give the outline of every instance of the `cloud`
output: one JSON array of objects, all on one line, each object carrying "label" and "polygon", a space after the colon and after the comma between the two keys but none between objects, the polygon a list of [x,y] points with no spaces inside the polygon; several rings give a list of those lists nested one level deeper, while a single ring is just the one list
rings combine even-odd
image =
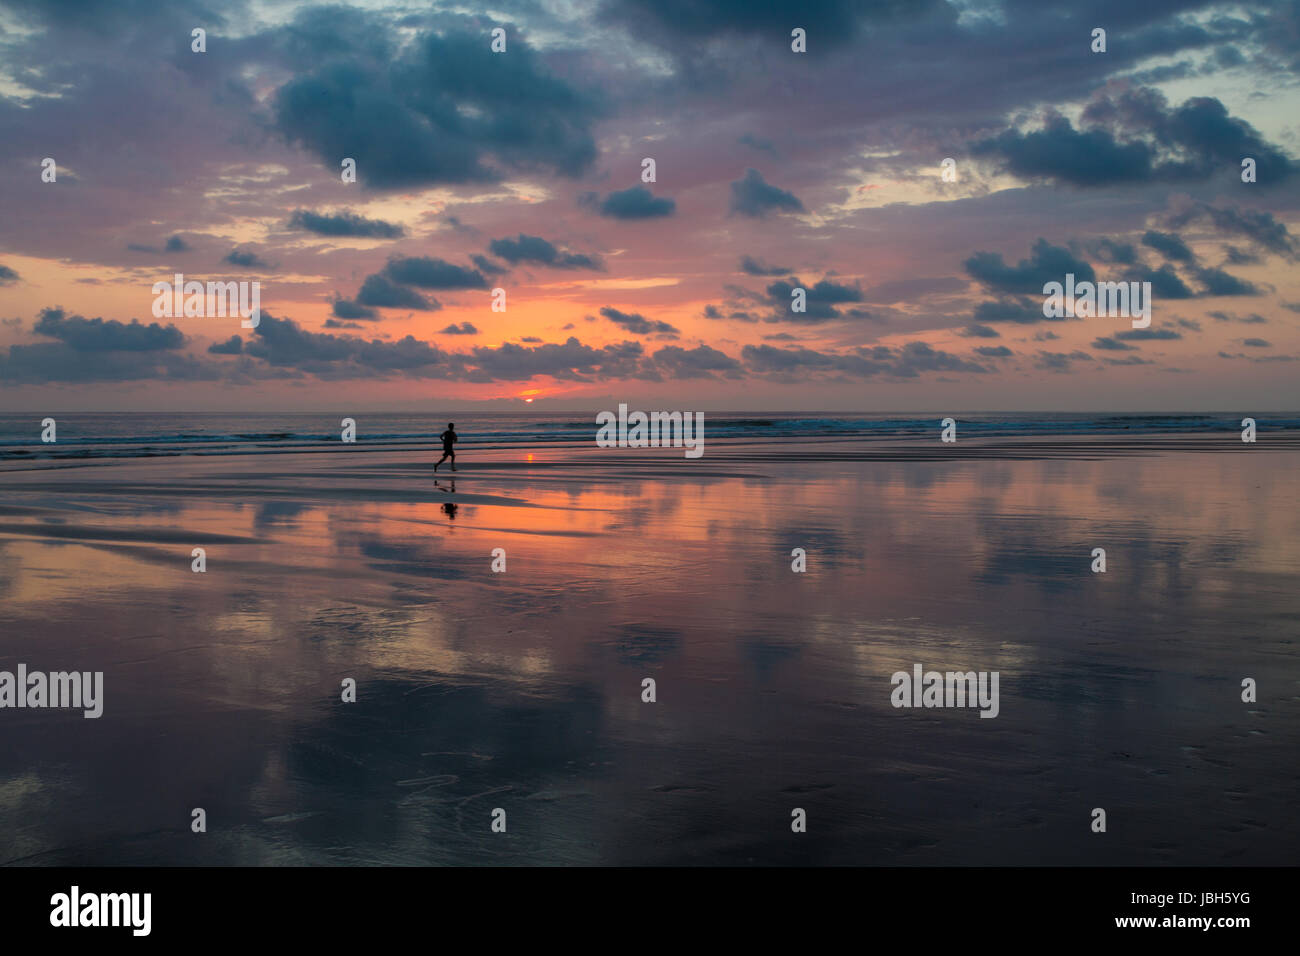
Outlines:
[{"label": "cloud", "polygon": [[742,369],[741,362],[705,344],[687,350],[677,346],[666,346],[656,351],[652,356],[655,366],[667,373],[672,379],[694,379],[715,377],[714,373],[722,373],[724,377],[733,378],[740,377]]},{"label": "cloud", "polygon": [[491,254],[514,265],[524,262],[530,262],[561,269],[604,269],[603,264],[598,257],[565,252],[545,239],[520,233],[517,239],[505,238],[492,240],[488,246]]},{"label": "cloud", "polygon": [[1076,361],[1093,361],[1092,356],[1078,350],[1068,353],[1040,351],[1035,362],[1036,367],[1046,370],[1057,372],[1068,372]]},{"label": "cloud", "polygon": [[66,315],[61,308],[43,309],[33,327],[33,333],[57,340],[52,342],[12,346],[0,356],[0,381],[7,385],[57,383],[82,384],[101,382],[110,383],[152,380],[193,381],[218,379],[222,373],[217,366],[180,352],[185,340],[179,329],[171,325],[131,323]]},{"label": "cloud", "polygon": [[[840,313],[834,306],[863,300],[861,290],[855,286],[840,285],[826,278],[809,287],[795,276],[791,281],[782,280],[771,284],[766,289],[767,299],[773,310],[767,321],[812,324],[849,318],[870,317],[866,312],[857,311],[852,314]],[[797,288],[804,289],[806,311],[801,313],[792,311],[793,299],[792,293]]]},{"label": "cloud", "polygon": [[604,307],[600,309],[600,314],[621,327],[634,334],[643,335],[654,334],[660,337],[667,337],[676,338],[680,332],[677,328],[666,322],[648,320],[642,315],[635,313],[625,313],[610,307]]},{"label": "cloud", "polygon": [[415,291],[396,284],[379,274],[375,274],[366,278],[356,297],[356,302],[362,305],[389,308],[407,308],[427,311],[440,309],[442,305],[435,300],[427,300]]},{"label": "cloud", "polygon": [[1104,261],[1118,264],[1129,265],[1137,263],[1137,249],[1133,244],[1119,241],[1106,237],[1085,241],[1084,246],[1090,250],[1096,257]]},{"label": "cloud", "polygon": [[297,209],[292,214],[288,223],[291,228],[300,229],[324,236],[338,237],[385,238],[400,238],[406,233],[402,226],[381,220],[369,219],[347,211],[335,213],[319,213],[304,209]]},{"label": "cloud", "polygon": [[[571,177],[587,172],[598,155],[590,126],[603,111],[593,95],[581,92],[550,72],[519,31],[510,31],[508,54],[492,53],[484,27],[423,34],[397,49],[389,42],[383,18],[354,11],[342,18],[336,8],[304,10],[287,30],[306,68],[274,93],[274,122],[286,139],[312,151],[335,176],[343,157],[356,159],[358,180],[369,186],[386,189],[445,183],[493,182],[501,178],[503,168],[520,171],[545,170]],[[353,41],[358,30],[378,38],[364,46]]]},{"label": "cloud", "polygon": [[1205,295],[1210,297],[1229,296],[1253,296],[1262,294],[1258,288],[1251,283],[1233,276],[1217,268],[1204,268],[1196,270],[1196,278],[1206,286]]},{"label": "cloud", "polygon": [[1142,243],[1156,250],[1170,260],[1192,263],[1196,261],[1194,254],[1181,238],[1173,234],[1151,230],[1146,232],[1142,238]]},{"label": "cloud", "polygon": [[1145,265],[1139,265],[1126,271],[1124,277],[1126,281],[1150,282],[1152,287],[1152,297],[1160,299],[1184,299],[1193,297],[1194,293],[1179,276],[1167,262],[1157,271]]},{"label": "cloud", "polygon": [[1170,110],[1162,94],[1151,88],[1141,88],[1093,101],[1082,114],[1084,128],[1076,129],[1066,117],[1050,112],[1042,129],[1025,133],[1012,128],[972,146],[973,155],[995,157],[1004,170],[1022,178],[1050,180],[1079,187],[1094,187],[1153,182],[1175,183],[1206,180],[1226,168],[1238,168],[1243,157],[1255,158],[1260,183],[1276,184],[1287,180],[1298,168],[1280,149],[1267,143],[1251,125],[1230,116],[1220,100],[1212,97],[1195,97]]},{"label": "cloud", "polygon": [[466,377],[471,381],[525,381],[538,376],[549,376],[560,380],[580,382],[646,376],[640,365],[644,352],[640,343],[633,341],[607,345],[599,349],[584,345],[574,336],[561,344],[550,343],[527,347],[508,342],[496,348],[476,347],[466,358],[475,367]]},{"label": "cloud", "polygon": [[1300,245],[1290,233],[1286,225],[1277,219],[1269,212],[1215,207],[1203,202],[1195,202],[1169,215],[1165,224],[1170,228],[1181,228],[1192,222],[1208,219],[1222,234],[1243,236],[1264,249],[1290,259],[1295,259],[1300,252]]},{"label": "cloud", "polygon": [[1022,259],[1015,267],[1005,264],[1001,254],[990,252],[977,252],[965,261],[964,268],[968,274],[991,290],[1041,296],[1043,287],[1049,281],[1063,282],[1067,273],[1074,273],[1076,282],[1093,281],[1095,276],[1092,266],[1084,260],[1077,258],[1068,249],[1053,246],[1045,239],[1039,238],[1033,247],[1029,259]]},{"label": "cloud", "polygon": [[766,277],[771,276],[788,275],[793,270],[780,266],[768,265],[749,255],[742,255],[740,262],[740,270],[749,275]]},{"label": "cloud", "polygon": [[192,251],[192,247],[185,242],[179,235],[174,235],[166,240],[161,250],[157,247],[138,243],[130,243],[125,247],[131,251],[157,255],[164,253],[180,253]]},{"label": "cloud", "polygon": [[0,286],[10,285],[16,283],[19,279],[18,273],[6,266],[0,264]]},{"label": "cloud", "polygon": [[304,331],[293,320],[274,317],[264,311],[252,339],[244,343],[244,354],[257,358],[274,367],[290,367],[310,372],[324,378],[363,377],[401,372],[447,378],[449,367],[447,353],[409,335],[395,343]]},{"label": "cloud", "polygon": [[[1147,328],[1145,329],[1129,329],[1116,332],[1113,337],[1120,340],[1178,340],[1183,338],[1182,334],[1170,328]],[[1199,330],[1199,326],[1194,323],[1185,326]],[[1186,320],[1179,320],[1180,323]]]},{"label": "cloud", "polygon": [[208,352],[212,354],[221,355],[238,355],[242,353],[243,345],[242,339],[237,335],[232,335],[229,339],[221,343],[214,343],[208,347]]},{"label": "cloud", "polygon": [[983,346],[975,348],[975,353],[988,357],[1008,357],[1014,354],[1011,349],[1005,346]]},{"label": "cloud", "polygon": [[1050,317],[1043,315],[1043,301],[1020,297],[1015,298],[981,302],[976,305],[972,314],[975,323],[966,327],[984,326],[989,323],[1010,322],[1018,324],[1034,324],[1047,321],[1070,321],[1063,317]]},{"label": "cloud", "polygon": [[438,258],[423,257],[399,258],[390,259],[383,270],[383,275],[395,282],[430,289],[450,290],[463,289],[486,289],[488,284],[484,276],[478,271],[455,265]]},{"label": "cloud", "polygon": [[1135,350],[1135,347],[1110,337],[1099,337],[1092,343],[1092,347],[1099,350],[1122,351],[1130,351]]},{"label": "cloud", "polygon": [[594,209],[602,216],[623,220],[634,220],[670,216],[675,212],[676,206],[675,200],[665,197],[654,197],[650,191],[642,186],[635,186],[625,190],[612,192],[602,201],[596,193],[584,193],[579,199],[580,204]]},{"label": "cloud", "polygon": [[789,51],[792,27],[799,26],[807,31],[809,50],[829,50],[849,44],[869,22],[885,23],[918,17],[942,6],[937,0],[874,0],[870,3],[859,0],[801,0],[793,20],[789,4],[765,0],[605,0],[599,12],[602,20],[624,26],[631,35],[683,56],[697,45],[723,38],[752,38]]},{"label": "cloud", "polygon": [[993,338],[1000,337],[1000,333],[995,329],[989,326],[976,323],[966,325],[964,329],[958,333],[964,337],[979,338]]},{"label": "cloud", "polygon": [[742,348],[742,358],[748,368],[757,374],[783,381],[801,381],[810,374],[823,378],[871,378],[876,377],[911,378],[928,371],[987,373],[988,368],[934,348],[923,342],[913,341],[898,349],[882,346],[866,347],[843,353],[821,352],[797,346],[782,348],[769,345],[747,345]]},{"label": "cloud", "polygon": [[768,184],[754,168],[747,168],[741,179],[731,183],[731,211],[746,216],[761,218],[775,211],[800,212],[804,210],[802,202],[792,193]]},{"label": "cloud", "polygon": [[1266,340],[1252,337],[1243,339],[1242,342],[1243,346],[1261,348],[1272,348],[1272,343]]},{"label": "cloud", "polygon": [[509,270],[480,254],[474,254],[470,256],[471,261],[479,271],[486,276],[491,275],[504,275]]},{"label": "cloud", "polygon": [[42,310],[33,328],[34,333],[61,341],[76,351],[87,352],[116,351],[146,351],[179,349],[185,344],[185,337],[175,325],[152,323],[146,326],[134,319],[128,325],[116,320],[106,320],[101,318],[87,319],[79,315],[67,316],[61,308],[47,308]]},{"label": "cloud", "polygon": [[449,325],[442,329],[440,334],[455,335],[475,335],[479,334],[479,330],[467,320],[458,325],[454,324]]},{"label": "cloud", "polygon": [[254,268],[270,268],[269,264],[260,258],[256,253],[234,249],[224,257],[221,262],[239,267]]},{"label": "cloud", "polygon": [[1239,248],[1230,244],[1225,244],[1223,251],[1226,257],[1226,264],[1233,265],[1245,265],[1258,264],[1263,260],[1260,256],[1245,250]]},{"label": "cloud", "polygon": [[354,301],[339,297],[332,302],[332,314],[341,319],[353,320],[360,319],[373,320],[378,318],[378,313],[373,309]]}]

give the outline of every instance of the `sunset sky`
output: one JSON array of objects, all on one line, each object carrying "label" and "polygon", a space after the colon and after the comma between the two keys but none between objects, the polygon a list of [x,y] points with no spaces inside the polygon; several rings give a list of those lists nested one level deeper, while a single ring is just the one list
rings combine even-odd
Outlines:
[{"label": "sunset sky", "polygon": [[[1300,3],[851,0],[592,0],[495,0],[487,9],[462,4],[0,0],[0,411],[92,410],[555,409],[614,405],[747,410],[1295,410],[1300,389]],[[1044,319],[1042,285],[1066,276],[1153,282],[1153,321],[1144,331],[1122,318]],[[187,279],[259,281],[262,324],[245,331],[237,318],[154,318],[153,282]],[[791,288],[808,289],[807,313],[790,312]],[[340,180],[343,158],[356,159],[357,183]],[[807,31],[807,53],[791,51],[792,29]],[[506,52],[491,51],[493,27],[506,29]],[[1242,159],[1255,159],[1257,182],[1242,183]],[[43,158],[56,160],[57,182],[41,181]],[[1106,52],[1091,52],[1093,29],[1106,29]],[[940,178],[944,158],[956,159],[956,183]],[[206,29],[206,53],[190,50],[196,27]],[[496,287],[506,289],[507,311],[490,310]],[[641,182],[645,157],[655,159],[656,182]]]}]

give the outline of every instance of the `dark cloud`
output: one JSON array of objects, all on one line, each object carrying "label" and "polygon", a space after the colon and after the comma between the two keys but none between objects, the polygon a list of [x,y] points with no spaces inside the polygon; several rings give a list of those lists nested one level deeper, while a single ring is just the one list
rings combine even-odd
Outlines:
[{"label": "dark cloud", "polygon": [[367,277],[357,295],[356,302],[362,305],[389,308],[407,308],[427,311],[440,309],[442,305],[435,300],[427,300],[417,292],[391,282],[384,275],[377,274]]},{"label": "dark cloud", "polygon": [[130,251],[157,255],[163,253],[180,253],[192,251],[192,247],[188,244],[177,234],[167,239],[162,248],[154,246],[136,243],[130,243],[125,247]]},{"label": "dark cloud", "polygon": [[1194,202],[1167,217],[1166,224],[1169,228],[1181,228],[1194,221],[1208,220],[1223,234],[1243,236],[1270,252],[1292,259],[1300,253],[1300,247],[1284,223],[1278,220],[1269,212],[1217,207],[1201,202]]},{"label": "dark cloud", "polygon": [[1067,354],[1067,353],[1040,351],[1035,362],[1036,366],[1045,370],[1057,372],[1068,372],[1076,361],[1093,361],[1093,357],[1079,350]]},{"label": "dark cloud", "polygon": [[75,350],[84,352],[172,350],[182,348],[186,339],[177,327],[171,324],[164,326],[154,322],[144,326],[137,319],[125,324],[119,321],[99,318],[87,319],[79,315],[67,316],[61,308],[43,309],[33,327],[33,333],[58,340]]},{"label": "dark cloud", "polygon": [[488,285],[486,278],[478,271],[455,265],[438,258],[422,257],[389,259],[382,273],[392,281],[421,288],[445,290],[468,289],[487,289]]},{"label": "dark cloud", "polygon": [[1092,343],[1092,347],[1099,350],[1120,351],[1133,351],[1135,347],[1127,344],[1111,337],[1099,337]]},{"label": "dark cloud", "polygon": [[1142,243],[1158,251],[1168,259],[1188,263],[1194,263],[1196,259],[1193,253],[1181,238],[1173,234],[1151,230],[1146,232],[1142,238]]},{"label": "dark cloud", "polygon": [[1260,256],[1227,243],[1223,250],[1226,257],[1225,264],[1232,265],[1249,265],[1258,264],[1263,260]]},{"label": "dark cloud", "polygon": [[[1182,339],[1182,334],[1170,328],[1147,328],[1145,329],[1129,329],[1116,332],[1113,337],[1119,340],[1127,341],[1140,340],[1175,340]],[[1199,330],[1199,326],[1192,323],[1189,327]]]},{"label": "dark cloud", "polygon": [[1031,295],[1041,295],[1044,284],[1052,281],[1063,282],[1067,273],[1074,273],[1076,282],[1095,280],[1093,267],[1086,261],[1078,258],[1066,248],[1053,246],[1045,239],[1039,238],[1033,247],[1029,259],[1023,259],[1015,266],[1007,265],[1000,254],[991,252],[977,252],[965,261],[964,268],[968,274],[991,290]]},{"label": "dark cloud", "polygon": [[508,269],[480,254],[474,254],[470,256],[471,261],[479,271],[486,276],[495,275],[502,275],[509,271]]},{"label": "dark cloud", "polygon": [[1068,119],[1054,112],[1048,116],[1043,129],[1025,133],[1012,129],[974,144],[974,155],[997,157],[1004,169],[1022,178],[1052,180],[1084,188],[1156,181],[1170,183],[1205,180],[1218,173],[1239,169],[1242,157],[1255,158],[1260,184],[1286,181],[1298,168],[1281,150],[1267,143],[1251,125],[1230,116],[1221,102],[1213,97],[1195,97],[1170,110],[1162,94],[1147,87],[1096,100],[1085,110],[1081,121],[1087,128],[1076,129]]},{"label": "dark cloud", "polygon": [[222,263],[247,268],[269,268],[269,264],[263,260],[254,252],[235,249],[230,252],[222,259]]},{"label": "dark cloud", "polygon": [[19,277],[18,273],[6,266],[0,264],[0,286],[9,285],[18,281]]},{"label": "dark cloud", "polygon": [[670,216],[675,212],[676,206],[675,200],[665,197],[654,197],[650,191],[642,186],[635,186],[625,190],[612,192],[601,201],[597,193],[584,193],[578,198],[581,205],[594,209],[602,216],[623,220],[634,220]]},{"label": "dark cloud", "polygon": [[968,328],[987,325],[989,323],[1010,322],[1018,324],[1033,324],[1048,321],[1069,321],[1065,318],[1044,316],[1043,301],[1020,297],[1016,298],[981,302],[976,305],[972,314],[974,321]]},{"label": "dark cloud", "polygon": [[640,343],[632,341],[609,345],[596,349],[582,344],[574,336],[559,344],[551,343],[527,347],[508,342],[496,348],[476,347],[467,358],[475,367],[466,377],[472,381],[525,381],[537,376],[548,376],[567,381],[592,381],[633,377],[644,378],[646,374],[640,365],[644,352]]},{"label": "dark cloud", "polygon": [[353,320],[360,319],[373,320],[378,318],[378,313],[372,308],[363,305],[358,302],[339,297],[332,302],[332,314],[340,319]]},{"label": "dark cloud", "polygon": [[1139,265],[1125,272],[1124,277],[1125,281],[1151,282],[1152,296],[1159,299],[1182,299],[1194,297],[1194,293],[1179,276],[1167,262],[1157,271],[1145,265]]},{"label": "dark cloud", "polygon": [[1210,297],[1231,296],[1253,296],[1262,294],[1258,288],[1251,283],[1231,275],[1218,268],[1201,268],[1196,271],[1196,277],[1205,287],[1205,295]]},{"label": "dark cloud", "polygon": [[750,37],[789,51],[793,27],[805,29],[810,57],[818,50],[838,48],[851,42],[867,24],[914,19],[942,6],[938,0],[804,0],[795,8],[780,0],[605,0],[599,12],[603,20],[625,26],[632,35],[658,43],[671,52],[685,54],[683,47],[727,37]]},{"label": "dark cloud", "polygon": [[999,332],[990,326],[973,323],[964,327],[959,334],[964,337],[977,338],[992,338],[1001,337]]},{"label": "dark cloud", "polygon": [[447,326],[441,330],[440,334],[455,335],[475,335],[479,334],[479,330],[467,320],[459,324],[452,324]]},{"label": "dark cloud", "polygon": [[242,353],[243,347],[243,340],[237,335],[232,335],[229,339],[221,343],[214,343],[208,347],[208,352],[212,354],[221,355],[238,355]]},{"label": "dark cloud", "polygon": [[802,202],[792,193],[768,184],[757,170],[748,167],[741,179],[731,183],[731,199],[730,208],[733,212],[752,217],[761,218],[775,211],[799,212],[804,210]]},{"label": "dark cloud", "polygon": [[535,263],[561,269],[604,269],[603,264],[598,257],[566,252],[545,239],[520,233],[516,239],[506,238],[492,240],[489,245],[489,253],[514,265],[524,262]]},{"label": "dark cloud", "polygon": [[739,361],[707,345],[701,345],[688,350],[677,346],[667,346],[656,351],[652,356],[655,366],[673,379],[691,379],[715,377],[715,373],[721,373],[724,377],[733,378],[740,377],[742,367]]},{"label": "dark cloud", "polygon": [[263,311],[253,339],[244,343],[244,354],[261,360],[274,367],[290,367],[313,373],[324,378],[363,377],[399,372],[444,377],[448,375],[448,353],[408,335],[395,343],[304,331],[293,320],[277,318]]},{"label": "dark cloud", "polygon": [[180,352],[185,338],[175,326],[149,325],[67,315],[60,308],[43,309],[32,331],[57,341],[27,345],[14,345],[0,355],[0,382],[11,384],[69,383],[73,384],[126,382],[152,380],[175,381],[199,381],[220,378],[221,372],[218,367]]},{"label": "dark cloud", "polygon": [[1130,243],[1117,241],[1108,237],[1104,237],[1083,243],[1096,257],[1104,261],[1124,265],[1135,264],[1138,260],[1136,247]]},{"label": "dark cloud", "polygon": [[1272,348],[1272,343],[1266,340],[1258,338],[1247,338],[1242,340],[1243,346],[1261,348]]},{"label": "dark cloud", "polygon": [[[809,287],[795,276],[790,281],[782,280],[771,284],[766,288],[767,300],[773,310],[767,321],[772,322],[790,322],[804,324],[813,324],[844,319],[866,317],[865,313],[858,312],[853,315],[841,314],[834,306],[863,300],[861,290],[856,287],[838,284],[826,278]],[[793,298],[792,293],[797,288],[804,288],[806,312],[799,313],[792,311]]]},{"label": "dark cloud", "polygon": [[287,139],[313,152],[337,176],[343,157],[356,159],[358,181],[377,188],[396,188],[441,183],[491,182],[501,178],[500,166],[522,171],[540,169],[575,177],[589,169],[598,154],[590,127],[602,111],[593,95],[579,91],[551,73],[518,31],[511,31],[507,54],[494,54],[486,40],[486,29],[427,34],[396,51],[385,40],[368,47],[357,46],[347,32],[363,21],[363,30],[386,37],[383,20],[366,21],[361,14],[330,20],[326,11],[308,9],[291,29],[312,63],[275,93],[275,123]]},{"label": "dark cloud", "polygon": [[401,226],[381,220],[369,219],[347,211],[336,213],[317,213],[303,208],[293,211],[288,226],[325,236],[337,237],[386,238],[400,238],[406,233]]},{"label": "dark cloud", "polygon": [[742,255],[740,262],[740,268],[744,273],[754,276],[760,276],[764,277],[771,276],[788,275],[793,270],[780,266],[768,265],[749,255]]},{"label": "dark cloud", "polygon": [[649,320],[637,313],[625,313],[610,307],[604,307],[599,310],[601,315],[633,334],[644,335],[654,334],[660,337],[667,337],[676,338],[679,333],[678,329],[666,322]]},{"label": "dark cloud", "polygon": [[1014,354],[1012,350],[1005,346],[984,346],[975,348],[975,352],[980,355],[993,358],[1008,357]]},{"label": "dark cloud", "polygon": [[777,380],[798,381],[810,374],[833,378],[870,378],[874,377],[913,378],[924,372],[963,372],[986,373],[988,368],[936,349],[923,342],[915,341],[896,349],[883,346],[866,347],[843,353],[820,352],[798,346],[782,348],[768,345],[747,345],[742,350],[742,359],[751,371]]}]

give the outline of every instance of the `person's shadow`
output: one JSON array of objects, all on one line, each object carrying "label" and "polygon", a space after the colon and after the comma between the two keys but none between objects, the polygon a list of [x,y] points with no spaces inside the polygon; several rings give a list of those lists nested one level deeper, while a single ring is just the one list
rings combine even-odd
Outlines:
[{"label": "person's shadow", "polygon": [[[453,521],[456,517],[459,505],[454,502],[448,501],[442,505],[441,510]],[[434,481],[434,485],[453,494],[455,493],[455,482],[454,479],[449,482],[449,488],[442,488],[441,483],[437,480]]]}]

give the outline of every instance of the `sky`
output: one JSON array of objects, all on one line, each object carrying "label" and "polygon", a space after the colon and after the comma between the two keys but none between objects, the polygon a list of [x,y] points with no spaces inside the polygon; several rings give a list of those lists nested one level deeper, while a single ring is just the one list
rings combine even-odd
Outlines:
[{"label": "sky", "polygon": [[[488,4],[0,0],[0,411],[137,410],[549,410],[629,406],[679,409],[896,411],[1293,410],[1300,406],[1300,0],[1262,4],[1111,0],[799,0],[496,0]],[[1045,318],[1043,285],[1075,280],[1151,282],[1152,324],[1139,330],[1125,317]],[[258,282],[262,314],[254,330],[230,316],[155,316],[153,285],[185,280]],[[806,311],[792,310],[792,290],[804,289]]]}]

